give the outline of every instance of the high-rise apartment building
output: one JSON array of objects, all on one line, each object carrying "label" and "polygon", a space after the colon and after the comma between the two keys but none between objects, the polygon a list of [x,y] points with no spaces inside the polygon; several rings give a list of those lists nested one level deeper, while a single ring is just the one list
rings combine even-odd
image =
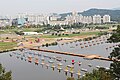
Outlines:
[{"label": "high-rise apartment building", "polygon": [[29,23],[37,25],[38,24],[43,25],[44,24],[48,24],[49,22],[48,16],[44,15],[40,14],[42,15],[36,15],[30,14],[26,16],[28,17],[27,18]]},{"label": "high-rise apartment building", "polygon": [[94,15],[93,18],[93,23],[96,24],[101,24],[103,22],[101,21],[102,19],[100,15]]},{"label": "high-rise apartment building", "polygon": [[103,18],[103,23],[107,23],[110,22],[110,16],[108,15],[104,15]]}]

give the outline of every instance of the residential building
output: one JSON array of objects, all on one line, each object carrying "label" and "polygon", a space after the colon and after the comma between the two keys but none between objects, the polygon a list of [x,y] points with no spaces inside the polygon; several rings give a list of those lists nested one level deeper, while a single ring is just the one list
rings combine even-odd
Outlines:
[{"label": "residential building", "polygon": [[53,26],[58,25],[68,25],[68,22],[66,21],[49,21],[49,24]]},{"label": "residential building", "polygon": [[100,15],[94,15],[93,18],[93,23],[96,24],[101,24],[103,22],[101,21],[102,19]]},{"label": "residential building", "polygon": [[110,16],[108,15],[104,15],[103,18],[103,23],[107,23],[110,22]]},{"label": "residential building", "polygon": [[49,24],[49,16],[44,15],[40,14],[42,15],[27,15],[28,21],[29,23],[37,25],[38,24],[42,25],[45,24]]}]

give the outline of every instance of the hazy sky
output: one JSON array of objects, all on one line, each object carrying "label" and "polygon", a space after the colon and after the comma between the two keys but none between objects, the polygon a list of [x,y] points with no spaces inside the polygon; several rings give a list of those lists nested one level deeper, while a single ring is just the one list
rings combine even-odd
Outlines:
[{"label": "hazy sky", "polygon": [[107,8],[107,9],[111,8],[120,7],[120,0],[0,0],[0,15],[13,15],[17,13],[22,13],[26,12],[31,13],[50,13],[54,12],[57,13],[61,13],[75,11],[82,11],[92,8]]}]

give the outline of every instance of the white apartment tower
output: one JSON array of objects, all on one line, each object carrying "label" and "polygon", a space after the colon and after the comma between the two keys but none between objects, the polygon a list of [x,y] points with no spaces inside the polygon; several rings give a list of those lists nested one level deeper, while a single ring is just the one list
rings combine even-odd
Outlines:
[{"label": "white apartment tower", "polygon": [[93,18],[93,23],[96,24],[94,23],[101,24],[101,19],[102,19],[100,15],[94,15]]},{"label": "white apartment tower", "polygon": [[37,25],[38,24],[43,25],[44,24],[48,24],[48,16],[44,15],[40,14],[42,15],[37,15],[29,14],[31,15],[27,15],[28,21],[29,23]]},{"label": "white apartment tower", "polygon": [[90,16],[88,16],[88,24],[92,23],[93,21],[92,17]]},{"label": "white apartment tower", "polygon": [[110,16],[108,15],[104,15],[103,18],[103,23],[111,22],[110,21]]}]

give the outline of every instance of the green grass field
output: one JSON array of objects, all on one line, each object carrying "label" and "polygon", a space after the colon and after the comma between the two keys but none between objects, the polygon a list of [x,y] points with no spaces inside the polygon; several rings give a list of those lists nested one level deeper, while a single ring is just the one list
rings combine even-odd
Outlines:
[{"label": "green grass field", "polygon": [[8,49],[12,49],[18,44],[16,42],[0,42],[0,51],[6,50]]},{"label": "green grass field", "polygon": [[65,37],[69,37],[82,36],[87,35],[85,36],[90,35],[97,35],[101,32],[82,32],[79,34],[69,34],[68,36],[66,35],[60,35],[62,36],[54,35],[47,35],[39,36],[42,38],[54,38]]}]

